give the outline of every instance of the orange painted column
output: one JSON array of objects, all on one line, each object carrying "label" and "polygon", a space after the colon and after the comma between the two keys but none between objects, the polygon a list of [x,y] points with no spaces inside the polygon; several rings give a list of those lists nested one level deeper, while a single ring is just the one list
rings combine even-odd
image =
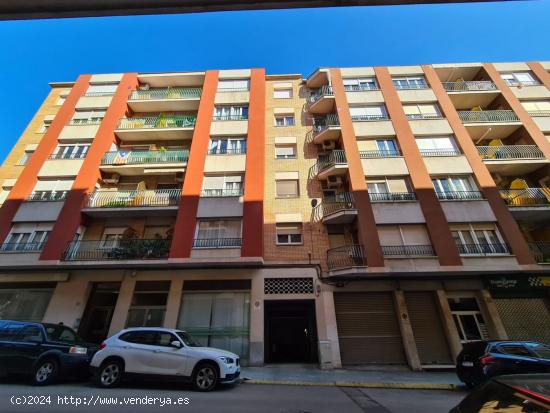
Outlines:
[{"label": "orange painted column", "polygon": [[265,69],[252,69],[251,73],[247,145],[246,162],[246,174],[244,183],[242,239],[241,257],[263,257],[263,209],[265,158],[265,92],[266,87],[265,76]]},{"label": "orange painted column", "polygon": [[120,119],[124,116],[127,109],[127,100],[131,91],[136,89],[138,82],[136,73],[128,73],[123,76],[94,138],[62,209],[40,257],[41,260],[60,260],[69,242],[73,240],[82,220],[81,210],[88,196],[95,188],[96,184],[101,177],[99,168],[102,158],[116,140],[114,132]]},{"label": "orange painted column", "polygon": [[204,174],[204,168],[209,145],[211,124],[214,111],[214,103],[217,90],[219,71],[206,71],[197,118],[190,149],[190,153],[185,174],[180,205],[176,219],[170,254],[170,258],[189,258],[193,246],[199,201],[202,189]]},{"label": "orange painted column", "polygon": [[4,203],[0,209],[0,243],[4,242],[11,229],[12,221],[18,210],[22,202],[25,201],[32,192],[38,180],[37,175],[44,164],[53,152],[58,143],[58,137],[65,125],[67,125],[74,115],[76,105],[80,97],[85,94],[89,83],[90,75],[80,75],[71,90],[64,103],[56,115],[40,142],[36,150],[31,157],[10,192]]},{"label": "orange painted column", "polygon": [[361,161],[358,147],[340,69],[334,68],[329,70],[341,130],[343,148],[344,148],[348,165],[348,170],[350,185],[354,200],[358,213],[358,234],[361,245],[362,244],[367,261],[368,267],[384,267],[384,259],[381,247],[373,211],[368,192],[364,171]]},{"label": "orange painted column", "polygon": [[[550,159],[550,143],[532,118],[507,84],[502,78],[496,69],[493,64],[484,64],[484,69],[495,84],[510,107],[518,117],[534,142],[545,155],[546,159]],[[542,78],[541,81],[545,82]]]},{"label": "orange painted column", "polygon": [[375,73],[380,87],[402,152],[409,171],[410,177],[426,221],[426,225],[433,245],[441,266],[463,265],[460,256],[441,205],[433,187],[432,181],[416,143],[415,138],[397,92],[394,86],[388,69],[384,67],[375,67]]},{"label": "orange painted column", "polygon": [[520,264],[534,264],[534,260],[526,243],[520,229],[505,203],[502,199],[494,181],[490,173],[480,157],[477,149],[466,128],[463,124],[450,98],[446,92],[435,70],[430,66],[425,65],[423,69],[426,78],[429,84],[437,98],[442,111],[444,115],[447,119],[454,133],[457,142],[468,161],[473,171],[477,182],[495,215],[500,232],[509,246],[512,252]]}]

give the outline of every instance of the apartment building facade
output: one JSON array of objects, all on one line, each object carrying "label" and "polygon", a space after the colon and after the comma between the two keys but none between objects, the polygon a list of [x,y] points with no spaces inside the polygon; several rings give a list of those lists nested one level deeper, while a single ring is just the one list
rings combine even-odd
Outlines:
[{"label": "apartment building facade", "polygon": [[550,62],[484,63],[389,67],[321,68],[309,75],[269,75],[262,69],[226,70],[186,73],[82,75],[74,82],[56,84],[0,169],[0,318],[41,320],[73,326],[87,340],[98,341],[127,326],[163,326],[187,329],[204,344],[233,350],[251,365],[281,362],[312,362],[326,368],[357,364],[404,364],[415,370],[451,365],[464,342],[482,338],[550,340],[550,155]]}]

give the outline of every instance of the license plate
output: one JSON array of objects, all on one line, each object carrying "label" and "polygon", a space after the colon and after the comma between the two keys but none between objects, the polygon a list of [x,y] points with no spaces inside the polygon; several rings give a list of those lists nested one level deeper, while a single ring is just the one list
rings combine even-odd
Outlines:
[{"label": "license plate", "polygon": [[469,362],[465,361],[466,362],[462,362],[462,366],[467,367],[473,367],[474,363],[473,365],[473,362]]}]

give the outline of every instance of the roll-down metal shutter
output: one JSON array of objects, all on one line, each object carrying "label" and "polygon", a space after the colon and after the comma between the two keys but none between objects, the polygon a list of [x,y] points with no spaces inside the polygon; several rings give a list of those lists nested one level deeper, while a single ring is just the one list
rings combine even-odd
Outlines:
[{"label": "roll-down metal shutter", "polygon": [[374,293],[334,293],[334,299],[342,364],[380,363],[385,364],[402,364],[406,363],[400,331],[396,315],[393,297],[391,292],[378,292]]},{"label": "roll-down metal shutter", "polygon": [[494,300],[496,306],[506,331],[510,340],[526,340],[537,341],[550,344],[550,305],[547,298],[499,298]]},{"label": "roll-down metal shutter", "polygon": [[442,322],[433,292],[405,292],[405,298],[415,341],[420,359],[422,365],[439,364],[453,364],[448,345],[444,332]]}]

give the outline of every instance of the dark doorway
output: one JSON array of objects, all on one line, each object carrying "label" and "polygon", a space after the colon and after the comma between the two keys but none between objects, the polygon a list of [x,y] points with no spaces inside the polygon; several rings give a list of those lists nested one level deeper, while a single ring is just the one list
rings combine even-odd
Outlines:
[{"label": "dark doorway", "polygon": [[107,336],[114,310],[118,297],[120,287],[120,283],[94,283],[83,316],[78,332],[84,340],[95,343],[101,343]]},{"label": "dark doorway", "polygon": [[269,300],[264,302],[265,308],[264,318],[265,338],[265,357],[267,363],[313,363],[317,361],[317,335],[314,300]]}]

